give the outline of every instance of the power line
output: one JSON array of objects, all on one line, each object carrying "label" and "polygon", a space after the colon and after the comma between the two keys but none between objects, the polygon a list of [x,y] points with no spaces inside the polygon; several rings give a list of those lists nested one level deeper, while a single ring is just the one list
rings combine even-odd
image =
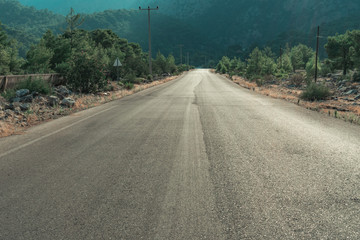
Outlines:
[{"label": "power line", "polygon": [[150,6],[147,7],[149,8],[143,9],[139,6],[139,10],[144,10],[148,11],[148,21],[149,37],[149,74],[152,75],[152,60],[151,43],[151,31],[150,16],[150,12],[153,10],[159,10],[159,9],[158,5],[156,8],[150,8]]}]

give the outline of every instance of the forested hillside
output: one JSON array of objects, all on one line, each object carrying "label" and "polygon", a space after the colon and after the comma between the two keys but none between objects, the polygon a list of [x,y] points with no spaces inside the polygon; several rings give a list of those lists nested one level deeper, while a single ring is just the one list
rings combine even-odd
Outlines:
[{"label": "forested hillside", "polygon": [[[316,26],[321,25],[321,41],[320,50],[322,58],[327,55],[324,49],[326,38],[337,33],[342,34],[346,31],[360,28],[358,13],[360,9],[360,2],[351,0],[319,0],[315,1],[305,0],[298,1],[292,0],[243,0],[239,1],[231,0],[210,0],[205,2],[200,0],[156,0],[148,1],[138,0],[116,1],[60,1],[24,0],[20,2],[40,8],[49,8],[57,12],[56,14],[47,10],[37,10],[31,7],[25,7],[15,0],[0,0],[0,20],[9,36],[17,39],[20,49],[20,55],[24,56],[31,43],[36,43],[47,29],[51,29],[55,33],[62,33],[65,21],[65,16],[72,5],[77,13],[85,13],[85,21],[81,28],[88,30],[92,30],[100,28],[112,30],[121,37],[140,44],[146,52],[148,48],[147,31],[147,12],[136,10],[139,5],[146,6],[159,6],[159,11],[152,11],[152,27],[153,49],[154,57],[158,49],[165,54],[173,53],[177,62],[181,62],[179,45],[183,45],[183,63],[187,52],[189,52],[191,64],[201,66],[206,62],[217,61],[222,55],[235,56],[246,58],[255,47],[270,46],[275,54],[279,54],[279,47],[288,44],[294,46],[301,43],[314,49],[316,41]],[[114,9],[93,13],[107,8]],[[125,7],[132,10],[118,10]]]}]

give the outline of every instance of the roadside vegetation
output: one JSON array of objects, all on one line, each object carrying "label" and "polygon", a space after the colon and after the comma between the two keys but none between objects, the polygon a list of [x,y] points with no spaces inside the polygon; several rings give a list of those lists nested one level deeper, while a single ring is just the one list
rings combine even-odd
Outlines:
[{"label": "roadside vegetation", "polygon": [[237,57],[230,58],[225,55],[219,62],[216,68],[216,72],[223,74],[228,74],[230,78],[242,86],[272,97],[285,99],[313,110],[320,111],[338,118],[347,119],[351,122],[360,123],[360,30],[353,30],[342,34],[328,37],[327,42],[324,46],[328,57],[324,59],[318,59],[317,72],[317,80],[315,83],[315,54],[314,50],[302,44],[299,44],[291,48],[287,46],[282,50],[282,54],[276,56],[268,46],[262,49],[257,47],[244,59]]},{"label": "roadside vegetation", "polygon": [[[241,76],[261,86],[265,84],[289,80],[291,84],[297,87],[303,88],[303,92],[301,98],[312,101],[317,100],[323,100],[331,96],[331,92],[325,83],[314,83],[313,81],[315,74],[315,52],[310,48],[302,44],[300,44],[291,48],[287,45],[280,56],[276,56],[268,46],[260,50],[257,46],[245,60],[235,57],[231,59],[225,56],[221,59],[216,68],[216,72],[224,74],[229,74],[231,77],[235,75]],[[318,59],[317,71],[319,77],[327,77],[337,73],[340,69],[342,72],[342,76],[336,79],[340,81],[346,80],[356,82],[360,82],[360,30],[347,31],[345,34],[328,37],[328,41],[324,47],[329,58],[322,60]]]}]

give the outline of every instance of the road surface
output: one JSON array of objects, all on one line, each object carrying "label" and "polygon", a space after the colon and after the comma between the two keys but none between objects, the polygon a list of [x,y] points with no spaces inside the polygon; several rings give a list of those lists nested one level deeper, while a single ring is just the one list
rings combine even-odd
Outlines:
[{"label": "road surface", "polygon": [[0,239],[233,239],[360,239],[360,127],[310,111],[284,101],[266,97],[242,88],[221,77],[206,70],[195,70],[174,81],[101,106],[31,128],[26,134],[0,139]]}]

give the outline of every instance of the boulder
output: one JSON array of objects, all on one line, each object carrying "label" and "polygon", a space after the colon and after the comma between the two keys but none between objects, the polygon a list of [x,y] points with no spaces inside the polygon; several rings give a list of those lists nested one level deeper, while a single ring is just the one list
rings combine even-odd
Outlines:
[{"label": "boulder", "polygon": [[28,95],[24,97],[21,99],[21,102],[25,102],[32,103],[33,101],[33,95]]},{"label": "boulder", "polygon": [[59,104],[59,98],[57,96],[51,95],[52,96],[48,96],[48,102],[50,106],[55,106]]},{"label": "boulder", "polygon": [[20,97],[17,97],[13,98],[9,101],[13,103],[16,102],[20,102],[21,100],[21,98]]},{"label": "boulder", "polygon": [[20,106],[19,106],[22,111],[26,111],[30,109],[30,104],[28,103],[22,103],[24,104],[20,104]]},{"label": "boulder", "polygon": [[59,97],[63,99],[63,98],[68,97],[71,93],[72,95],[72,92],[64,86],[58,86],[58,87],[54,89],[56,93]]},{"label": "boulder", "polygon": [[29,94],[31,92],[27,89],[19,89],[21,90],[17,90],[16,93],[16,97],[20,98],[25,96]]},{"label": "boulder", "polygon": [[358,92],[358,90],[354,89],[350,90],[349,91],[344,94],[346,95],[357,94]]},{"label": "boulder", "polygon": [[71,98],[64,98],[61,103],[63,105],[67,107],[73,107],[75,104],[75,100],[74,100]]}]

